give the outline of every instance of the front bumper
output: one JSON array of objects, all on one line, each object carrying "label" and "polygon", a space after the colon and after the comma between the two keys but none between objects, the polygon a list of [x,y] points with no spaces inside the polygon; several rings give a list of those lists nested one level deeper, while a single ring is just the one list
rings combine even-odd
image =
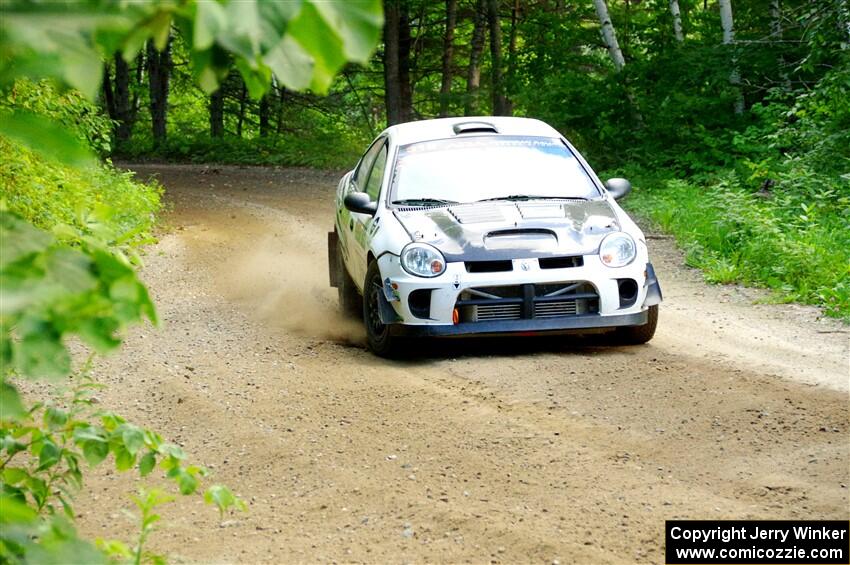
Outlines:
[{"label": "front bumper", "polygon": [[531,319],[496,321],[470,322],[448,325],[416,325],[394,324],[390,326],[392,335],[426,337],[444,337],[483,334],[492,335],[519,335],[533,333],[580,332],[584,330],[602,329],[629,326],[642,325],[647,322],[648,315],[646,310],[631,314],[603,316],[595,314],[549,319]]},{"label": "front bumper", "polygon": [[[537,259],[518,259],[513,261],[513,268],[506,272],[471,272],[463,262],[448,263],[445,273],[433,278],[421,278],[410,275],[401,268],[397,256],[385,253],[378,260],[385,286],[381,308],[383,321],[391,326],[391,332],[396,335],[445,336],[479,334],[507,334],[591,330],[640,325],[647,323],[647,308],[662,301],[660,287],[643,246],[633,264],[618,268],[610,268],[602,264],[597,255],[582,256],[579,266],[545,269]],[[511,319],[468,319],[465,304],[483,304],[481,290],[491,290],[514,289],[513,297],[492,301],[511,312]],[[576,307],[570,312],[553,315],[551,308],[537,306],[558,299],[540,293],[550,291],[553,285],[570,285],[574,283],[581,286],[575,295],[562,295],[567,302],[574,296]],[[623,299],[622,281],[634,281],[635,293],[627,300]],[[423,296],[428,299],[423,307]]]}]

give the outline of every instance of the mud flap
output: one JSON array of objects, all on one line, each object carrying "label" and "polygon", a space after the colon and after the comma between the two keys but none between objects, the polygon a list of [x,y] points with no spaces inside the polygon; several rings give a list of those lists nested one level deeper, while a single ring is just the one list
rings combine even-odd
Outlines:
[{"label": "mud flap", "polygon": [[340,285],[340,275],[338,270],[337,259],[338,237],[336,231],[332,231],[327,233],[328,261],[329,282],[331,287],[338,288]]},{"label": "mud flap", "polygon": [[379,312],[382,323],[386,325],[393,324],[401,321],[402,319],[397,313],[390,303],[387,300],[383,292],[378,292],[378,298]]},{"label": "mud flap", "polygon": [[646,270],[647,275],[645,285],[647,291],[643,306],[647,307],[659,304],[662,300],[662,294],[660,286],[653,267],[651,263],[647,263]]}]

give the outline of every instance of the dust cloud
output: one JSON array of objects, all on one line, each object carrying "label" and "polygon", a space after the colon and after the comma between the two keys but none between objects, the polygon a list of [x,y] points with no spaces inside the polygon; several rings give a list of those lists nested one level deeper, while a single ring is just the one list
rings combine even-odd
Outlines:
[{"label": "dust cloud", "polygon": [[233,270],[225,275],[228,293],[238,300],[247,304],[258,318],[272,326],[305,337],[329,341],[344,345],[365,346],[365,333],[361,320],[344,317],[338,308],[336,289],[329,287],[326,251],[318,242],[290,241],[286,238],[275,236],[267,236],[254,243],[253,247],[247,250],[244,256],[226,267]]}]

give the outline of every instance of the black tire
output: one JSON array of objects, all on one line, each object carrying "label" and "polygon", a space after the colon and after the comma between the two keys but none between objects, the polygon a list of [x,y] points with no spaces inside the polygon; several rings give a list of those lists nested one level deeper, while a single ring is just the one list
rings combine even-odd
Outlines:
[{"label": "black tire", "polygon": [[340,249],[337,246],[337,272],[340,280],[338,288],[338,293],[339,307],[342,314],[347,317],[354,318],[358,318],[362,313],[362,300],[354,282],[350,276],[345,265]]},{"label": "black tire", "polygon": [[639,326],[630,326],[618,328],[615,335],[617,342],[626,345],[638,345],[647,343],[652,339],[655,333],[657,325],[659,308],[657,304],[648,308],[648,318],[647,323]]},{"label": "black tire", "polygon": [[397,357],[401,350],[398,338],[391,335],[390,327],[382,322],[380,317],[379,302],[380,295],[383,291],[383,284],[377,262],[373,261],[368,268],[364,284],[363,301],[363,319],[367,336],[367,343],[370,350],[377,355],[382,357],[391,358]]}]

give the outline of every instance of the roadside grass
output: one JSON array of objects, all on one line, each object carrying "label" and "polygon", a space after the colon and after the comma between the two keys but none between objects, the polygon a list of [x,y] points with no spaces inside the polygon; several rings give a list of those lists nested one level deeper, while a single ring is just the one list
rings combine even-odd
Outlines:
[{"label": "roadside grass", "polygon": [[109,163],[99,164],[84,170],[68,167],[49,160],[13,142],[0,138],[0,152],[4,157],[0,161],[0,197],[6,208],[40,228],[50,230],[63,225],[71,226],[82,233],[88,233],[100,227],[113,234],[129,240],[142,240],[148,238],[155,227],[161,208],[162,187],[154,182],[143,183],[136,181],[132,173],[117,170]]},{"label": "roadside grass", "polygon": [[745,187],[734,170],[729,170],[696,180],[667,179],[638,170],[629,172],[637,188],[624,203],[628,209],[674,237],[685,252],[686,263],[703,271],[707,281],[713,283],[738,283],[771,289],[778,302],[798,302],[821,306],[826,314],[850,322],[850,180],[825,178],[810,171],[794,170],[780,176],[772,188],[760,191]]}]

